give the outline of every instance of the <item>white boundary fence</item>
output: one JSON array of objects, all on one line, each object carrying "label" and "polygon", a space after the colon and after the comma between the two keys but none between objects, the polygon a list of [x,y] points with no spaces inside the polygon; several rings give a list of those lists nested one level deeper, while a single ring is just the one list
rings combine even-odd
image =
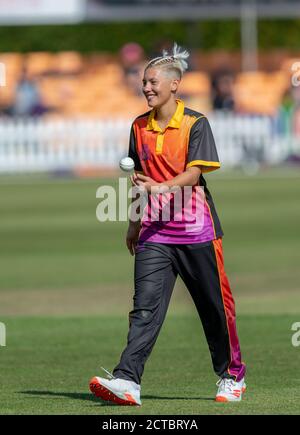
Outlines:
[{"label": "white boundary fence", "polygon": [[[69,119],[49,120],[40,118],[34,119],[22,119],[0,118],[0,172],[32,172],[70,170],[84,166],[93,166],[109,168],[117,167],[120,158],[127,154],[130,125],[129,120]],[[261,116],[245,116],[214,112],[208,117],[213,131],[220,159],[224,167],[232,167],[243,164],[247,160],[254,160],[271,164],[279,163],[292,153],[300,154],[300,137],[280,133],[276,127],[277,123],[276,118]]]}]

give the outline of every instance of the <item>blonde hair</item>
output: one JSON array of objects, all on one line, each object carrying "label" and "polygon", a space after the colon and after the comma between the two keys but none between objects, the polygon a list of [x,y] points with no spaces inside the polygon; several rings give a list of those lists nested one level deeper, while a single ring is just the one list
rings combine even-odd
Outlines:
[{"label": "blonde hair", "polygon": [[170,71],[178,72],[177,73],[181,79],[188,66],[186,60],[190,55],[188,51],[186,50],[181,51],[181,47],[178,46],[176,42],[175,42],[173,47],[172,54],[170,54],[165,50],[163,50],[162,55],[151,60],[145,67],[145,71],[151,67],[163,67]]}]

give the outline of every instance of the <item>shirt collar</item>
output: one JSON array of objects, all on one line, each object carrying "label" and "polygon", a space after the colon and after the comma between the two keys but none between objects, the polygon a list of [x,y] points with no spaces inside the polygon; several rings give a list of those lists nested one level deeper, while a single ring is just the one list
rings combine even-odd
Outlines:
[{"label": "shirt collar", "polygon": [[[184,103],[182,100],[178,99],[176,100],[177,104],[177,108],[169,123],[166,128],[167,129],[168,127],[180,129],[179,128],[184,115]],[[162,132],[162,131],[157,122],[155,118],[156,109],[152,109],[148,118],[148,120],[146,130],[152,130],[158,132]]]}]

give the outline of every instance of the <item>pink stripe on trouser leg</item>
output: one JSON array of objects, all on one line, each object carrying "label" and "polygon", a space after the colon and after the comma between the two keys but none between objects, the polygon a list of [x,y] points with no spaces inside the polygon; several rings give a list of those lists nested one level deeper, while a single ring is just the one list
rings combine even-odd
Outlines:
[{"label": "pink stripe on trouser leg", "polygon": [[228,367],[228,373],[236,377],[236,381],[240,381],[244,377],[246,370],[245,364],[243,362],[242,364],[240,346],[237,332],[236,323],[235,303],[232,294],[230,286],[224,267],[222,244],[222,239],[218,239],[213,241],[218,268],[220,284],[227,324],[230,348],[230,363]]}]

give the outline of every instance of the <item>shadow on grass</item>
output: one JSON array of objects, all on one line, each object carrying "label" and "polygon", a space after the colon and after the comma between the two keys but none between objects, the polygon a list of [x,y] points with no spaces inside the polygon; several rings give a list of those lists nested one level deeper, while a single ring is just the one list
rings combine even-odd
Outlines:
[{"label": "shadow on grass", "polygon": [[142,399],[161,400],[201,400],[214,401],[214,398],[208,397],[187,397],[189,396],[183,397],[177,397],[171,396],[173,397],[160,396],[146,395],[142,395]]},{"label": "shadow on grass", "polygon": [[[96,403],[102,406],[118,406],[116,404],[104,401],[96,397],[90,393],[81,393],[65,392],[61,392],[33,390],[29,390],[25,391],[21,391],[18,393],[37,396],[66,397],[72,399],[88,401]],[[214,401],[214,398],[208,397],[176,397],[172,396],[172,397],[161,396],[147,395],[143,395],[141,399],[160,400],[199,400]]]},{"label": "shadow on grass", "polygon": [[39,396],[60,397],[65,397],[67,398],[79,400],[93,402],[98,404],[96,405],[105,406],[116,406],[114,403],[106,402],[96,397],[90,393],[84,393],[62,392],[35,390],[28,390],[26,391],[19,391],[18,393],[35,396]]}]

